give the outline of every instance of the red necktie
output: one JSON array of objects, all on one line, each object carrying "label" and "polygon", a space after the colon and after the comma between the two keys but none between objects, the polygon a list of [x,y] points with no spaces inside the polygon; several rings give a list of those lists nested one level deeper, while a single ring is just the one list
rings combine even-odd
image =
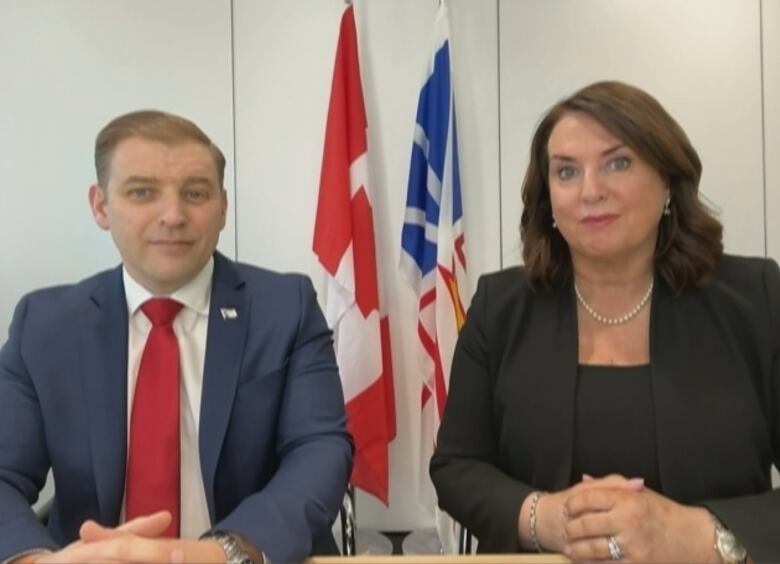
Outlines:
[{"label": "red necktie", "polygon": [[126,520],[164,510],[170,511],[173,520],[163,536],[178,538],[180,523],[180,453],[179,348],[172,324],[183,304],[165,298],[154,298],[144,303],[141,308],[152,324],[141,359],[134,395],[130,425],[130,433],[126,490]]}]

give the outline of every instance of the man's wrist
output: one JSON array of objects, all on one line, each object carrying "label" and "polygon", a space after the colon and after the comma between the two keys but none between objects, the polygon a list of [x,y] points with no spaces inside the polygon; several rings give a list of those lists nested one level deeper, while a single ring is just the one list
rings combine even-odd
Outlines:
[{"label": "man's wrist", "polygon": [[33,564],[36,560],[44,555],[52,553],[51,549],[41,548],[31,548],[15,554],[4,560],[0,561],[1,564]]},{"label": "man's wrist", "polygon": [[209,541],[217,546],[222,553],[227,564],[270,564],[264,554],[241,536],[237,534],[225,531],[217,531],[210,532],[202,536],[201,540]]}]

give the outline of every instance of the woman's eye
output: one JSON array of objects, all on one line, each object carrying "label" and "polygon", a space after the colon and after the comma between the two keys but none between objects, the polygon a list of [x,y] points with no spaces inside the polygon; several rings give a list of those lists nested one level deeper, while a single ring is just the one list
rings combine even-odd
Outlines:
[{"label": "woman's eye", "polygon": [[627,157],[618,157],[610,161],[610,170],[615,171],[621,171],[625,170],[629,168],[631,163]]},{"label": "woman's eye", "polygon": [[556,173],[558,178],[561,180],[566,180],[570,179],[575,176],[576,172],[575,168],[569,165],[558,168]]}]

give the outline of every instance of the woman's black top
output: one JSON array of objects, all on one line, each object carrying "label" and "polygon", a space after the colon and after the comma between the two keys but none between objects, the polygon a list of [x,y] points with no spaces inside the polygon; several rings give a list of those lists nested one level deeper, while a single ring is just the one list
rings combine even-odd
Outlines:
[{"label": "woman's black top", "polygon": [[571,481],[575,483],[581,481],[583,474],[600,477],[616,473],[629,478],[644,477],[646,487],[660,491],[655,424],[654,405],[650,377],[650,365],[623,366],[579,365],[576,391],[576,406],[574,422],[574,447]]}]

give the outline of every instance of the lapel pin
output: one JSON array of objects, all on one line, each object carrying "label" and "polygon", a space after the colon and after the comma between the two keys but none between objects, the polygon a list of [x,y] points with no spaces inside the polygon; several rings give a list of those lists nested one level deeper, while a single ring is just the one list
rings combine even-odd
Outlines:
[{"label": "lapel pin", "polygon": [[238,316],[237,312],[235,308],[220,308],[220,310],[223,320],[235,320]]}]

